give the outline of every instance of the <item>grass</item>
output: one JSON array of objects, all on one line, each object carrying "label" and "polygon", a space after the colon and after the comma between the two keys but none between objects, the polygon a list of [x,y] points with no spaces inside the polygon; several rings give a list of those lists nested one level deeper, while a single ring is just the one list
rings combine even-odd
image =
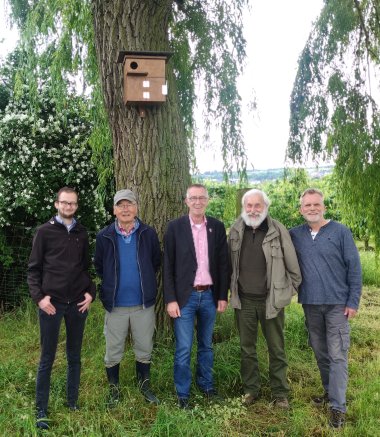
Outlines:
[{"label": "grass", "polygon": [[[171,341],[156,342],[152,367],[152,384],[162,404],[157,407],[146,404],[137,389],[134,374],[134,358],[129,344],[121,367],[123,399],[119,406],[109,412],[106,408],[107,387],[103,361],[104,350],[103,325],[103,311],[98,301],[93,305],[86,327],[82,358],[82,378],[80,396],[81,411],[69,412],[64,408],[66,368],[64,328],[53,372],[49,407],[52,430],[44,434],[51,436],[108,436],[116,437],[129,436],[169,437],[189,436],[193,437],[294,436],[380,436],[379,406],[380,402],[380,291],[376,287],[365,288],[358,316],[351,322],[352,330],[349,367],[350,371],[347,424],[344,430],[337,432],[328,427],[326,410],[313,407],[310,403],[311,396],[322,392],[317,366],[307,342],[301,306],[294,302],[287,308],[286,329],[286,342],[289,365],[288,376],[292,392],[291,409],[287,412],[278,411],[272,407],[268,379],[268,367],[265,343],[260,337],[258,345],[262,373],[263,397],[258,403],[248,408],[243,407],[240,400],[239,345],[232,310],[218,317],[215,333],[215,377],[218,390],[228,398],[222,405],[208,405],[195,387],[192,394],[194,410],[181,412],[176,406],[173,382],[173,345]],[[39,334],[36,308],[29,300],[19,309],[0,317],[0,436],[37,436],[34,424],[34,399],[36,370],[39,358]]]},{"label": "grass", "polygon": [[375,285],[380,284],[380,259],[376,258],[375,252],[371,251],[360,251],[360,256],[362,268],[363,279],[363,283],[367,285]]}]

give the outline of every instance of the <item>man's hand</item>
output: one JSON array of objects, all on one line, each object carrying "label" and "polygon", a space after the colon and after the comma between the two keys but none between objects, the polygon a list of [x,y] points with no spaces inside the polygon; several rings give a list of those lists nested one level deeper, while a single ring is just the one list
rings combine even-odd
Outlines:
[{"label": "man's hand", "polygon": [[357,310],[347,307],[345,307],[345,310],[344,315],[349,319],[354,318],[356,316],[357,312]]},{"label": "man's hand", "polygon": [[93,299],[91,295],[87,292],[84,294],[84,298],[85,297],[83,301],[78,303],[77,305],[79,306],[79,312],[81,312],[83,313],[88,310]]},{"label": "man's hand", "polygon": [[225,311],[227,307],[228,303],[227,301],[223,300],[218,300],[217,312],[221,313]]},{"label": "man's hand", "polygon": [[178,304],[175,300],[174,302],[169,302],[171,303],[167,304],[167,312],[171,318],[174,318],[181,317],[180,309]]},{"label": "man's hand", "polygon": [[50,299],[51,301],[51,296],[47,295],[42,299],[38,302],[38,307],[49,315],[55,315],[56,313],[56,308],[51,304]]}]

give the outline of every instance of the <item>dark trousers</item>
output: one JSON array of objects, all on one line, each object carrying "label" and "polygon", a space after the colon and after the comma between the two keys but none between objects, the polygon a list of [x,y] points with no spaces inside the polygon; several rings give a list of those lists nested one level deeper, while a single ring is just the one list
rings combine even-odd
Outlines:
[{"label": "dark trousers", "polygon": [[268,347],[269,359],[269,377],[272,393],[274,397],[287,397],[289,392],[289,386],[287,380],[287,361],[285,353],[284,328],[284,310],[280,311],[276,318],[266,319],[266,309],[265,302],[260,302],[248,299],[241,298],[241,309],[235,311],[240,338],[241,352],[241,373],[244,393],[258,396],[260,389],[260,379],[259,366],[256,347],[259,328],[260,325]]},{"label": "dark trousers", "polygon": [[39,308],[40,337],[41,345],[41,356],[37,374],[36,393],[36,408],[47,410],[49,396],[51,372],[55,358],[58,341],[61,322],[64,317],[66,329],[66,352],[68,364],[67,377],[67,400],[69,404],[77,402],[80,381],[81,355],[81,349],[85,324],[88,312],[81,313],[78,310],[77,302],[68,304],[64,303],[52,302],[56,309],[56,315],[49,315]]}]

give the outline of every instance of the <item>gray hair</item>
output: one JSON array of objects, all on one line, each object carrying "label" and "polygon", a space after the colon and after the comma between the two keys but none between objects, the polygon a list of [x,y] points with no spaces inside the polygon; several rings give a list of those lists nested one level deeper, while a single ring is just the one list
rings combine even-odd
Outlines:
[{"label": "gray hair", "polygon": [[244,208],[246,198],[253,195],[260,195],[262,198],[267,208],[269,208],[271,202],[270,201],[270,200],[266,194],[266,193],[258,189],[251,189],[245,193],[244,194],[242,198],[242,207]]},{"label": "gray hair", "polygon": [[188,187],[186,191],[186,197],[188,197],[188,193],[191,188],[200,188],[205,190],[207,196],[208,198],[208,192],[207,187],[203,184],[198,183],[194,183],[189,186]]},{"label": "gray hair", "polygon": [[302,201],[304,197],[305,196],[309,194],[311,195],[316,194],[320,195],[322,199],[323,202],[324,200],[324,196],[322,191],[318,189],[314,188],[308,188],[301,194],[300,199],[300,203],[302,206]]}]

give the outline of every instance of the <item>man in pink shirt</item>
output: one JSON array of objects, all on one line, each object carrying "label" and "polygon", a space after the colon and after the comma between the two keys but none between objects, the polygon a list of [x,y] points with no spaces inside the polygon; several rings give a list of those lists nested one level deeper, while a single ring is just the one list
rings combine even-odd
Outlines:
[{"label": "man in pink shirt", "polygon": [[174,319],[174,329],[176,341],[176,347],[174,361],[174,381],[178,398],[179,408],[188,409],[192,374],[190,364],[195,317],[197,320],[197,360],[196,381],[199,388],[210,400],[219,398],[213,383],[213,359],[212,336],[217,311],[224,312],[227,306],[228,278],[228,252],[225,229],[223,223],[211,217],[206,216],[205,212],[208,202],[208,194],[206,188],[200,184],[193,184],[188,188],[185,201],[189,209],[189,214],[169,222],[164,239],[164,296],[168,314]]}]

